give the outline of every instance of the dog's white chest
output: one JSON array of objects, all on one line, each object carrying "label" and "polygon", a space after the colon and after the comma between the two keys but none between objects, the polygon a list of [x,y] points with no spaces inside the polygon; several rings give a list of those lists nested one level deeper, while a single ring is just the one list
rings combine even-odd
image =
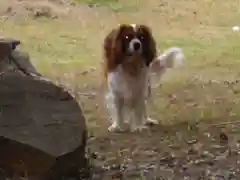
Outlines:
[{"label": "dog's white chest", "polygon": [[144,96],[147,90],[148,70],[147,68],[143,68],[139,75],[137,77],[133,77],[129,75],[119,66],[114,72],[109,73],[108,78],[108,83],[110,92],[111,92],[118,96],[123,98],[125,100],[132,100],[139,97],[140,96]]}]

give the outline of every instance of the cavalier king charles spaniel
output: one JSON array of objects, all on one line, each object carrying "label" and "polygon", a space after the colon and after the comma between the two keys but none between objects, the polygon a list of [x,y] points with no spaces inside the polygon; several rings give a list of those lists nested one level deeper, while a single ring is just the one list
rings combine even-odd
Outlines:
[{"label": "cavalier king charles spaniel", "polygon": [[152,35],[150,28],[144,25],[129,24],[122,24],[107,35],[104,40],[104,65],[103,67],[105,80],[108,90],[106,97],[107,103],[107,108],[109,108],[112,121],[112,125],[107,129],[112,132],[119,132],[127,130],[129,127],[131,131],[141,131],[146,128],[148,123],[156,124],[159,122],[148,117],[146,108],[148,99],[151,93],[150,75],[153,73],[163,74],[167,68],[170,68],[179,63],[183,60],[183,55],[179,48],[171,48],[169,49],[161,55],[157,57],[156,43]]}]

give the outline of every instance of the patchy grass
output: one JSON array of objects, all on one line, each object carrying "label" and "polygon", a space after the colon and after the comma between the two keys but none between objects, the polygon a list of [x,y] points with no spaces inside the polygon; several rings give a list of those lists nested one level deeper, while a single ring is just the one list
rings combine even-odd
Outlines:
[{"label": "patchy grass", "polygon": [[[170,46],[178,46],[182,48],[186,56],[186,62],[184,68],[177,70],[170,70],[166,73],[161,82],[163,86],[155,88],[154,104],[151,113],[163,122],[175,122],[189,120],[220,119],[228,117],[232,119],[239,117],[238,107],[239,99],[238,91],[239,83],[231,83],[239,79],[240,57],[239,33],[232,33],[231,26],[236,25],[236,20],[240,15],[238,7],[239,2],[235,1],[231,3],[224,2],[220,4],[213,0],[205,1],[182,1],[174,2],[163,0],[159,1],[153,0],[147,2],[133,1],[129,5],[127,1],[79,1],[78,2],[91,3],[102,5],[128,7],[130,5],[139,9],[137,13],[123,12],[114,12],[111,8],[103,10],[96,7],[71,7],[73,12],[83,10],[78,14],[84,18],[77,20],[69,13],[69,18],[55,20],[44,18],[35,19],[19,17],[10,18],[6,21],[2,22],[3,27],[0,31],[4,36],[11,36],[22,40],[22,48],[30,53],[33,62],[42,73],[53,78],[71,78],[66,80],[69,85],[81,87],[84,84],[90,88],[97,90],[100,86],[99,68],[102,57],[101,51],[102,43],[104,37],[108,31],[119,23],[126,22],[131,22],[144,23],[152,27],[159,49],[162,50]],[[85,115],[97,119],[106,119],[105,116],[96,116],[90,111]],[[94,72],[89,73],[83,76],[81,72],[90,67],[95,68]],[[155,77],[155,83],[159,83],[159,79]],[[172,101],[172,96],[177,99]],[[91,109],[91,102],[88,108]],[[60,8],[66,8],[64,5]]]},{"label": "patchy grass", "polygon": [[[84,12],[80,12],[85,18],[76,22],[70,15],[69,20],[35,19],[12,18],[2,23],[4,28],[0,32],[6,36],[11,36],[22,40],[22,48],[30,53],[33,61],[42,73],[53,78],[63,78],[64,74],[72,78],[66,82],[74,86],[81,86],[86,83],[88,87],[94,87],[95,91],[100,86],[99,67],[102,56],[101,51],[102,41],[107,32],[118,23],[125,22],[140,22],[148,24],[153,28],[153,32],[158,44],[159,50],[162,50],[170,46],[178,46],[182,48],[186,56],[186,63],[184,68],[177,70],[169,70],[162,80],[162,86],[159,88],[155,88],[154,104],[151,110],[154,116],[164,122],[171,122],[195,120],[230,118],[239,117],[238,106],[235,104],[239,102],[238,91],[239,83],[231,84],[231,82],[239,79],[239,56],[240,58],[239,34],[231,32],[231,26],[235,24],[235,20],[239,15],[235,5],[217,4],[213,1],[207,1],[208,7],[199,1],[195,2],[189,1],[185,1],[173,3],[166,1],[159,2],[152,0],[147,4],[135,2],[135,6],[140,9],[136,16],[131,17],[125,12],[121,12],[116,14],[110,10],[104,11],[94,8],[90,8]],[[95,71],[86,75],[82,76],[81,73],[84,69],[91,67],[95,67]],[[126,1],[113,2],[119,5],[126,6]],[[231,14],[224,13],[221,17],[222,12],[227,6]],[[99,3],[103,5],[101,1],[91,1],[94,3]],[[173,104],[171,96],[176,97]],[[98,119],[106,117],[104,116],[97,116]],[[92,12],[97,14],[91,17]],[[90,112],[92,117],[97,117]],[[203,8],[196,8],[203,5]],[[88,79],[87,83],[84,79]],[[157,79],[154,83],[158,83]]]},{"label": "patchy grass", "polygon": [[[240,16],[240,1],[224,1],[220,3],[216,0],[187,0],[175,1],[163,0],[133,1],[122,0],[116,1],[79,0],[78,6],[62,6],[62,8],[72,8],[67,18],[53,20],[43,18],[37,19],[14,17],[2,22],[0,32],[4,36],[9,36],[23,40],[21,48],[29,52],[33,62],[43,74],[57,81],[61,81],[65,85],[82,93],[96,92],[97,96],[88,96],[78,95],[91,131],[97,136],[104,135],[108,136],[106,131],[108,122],[106,112],[103,106],[103,96],[101,87],[100,64],[102,57],[102,45],[103,39],[108,32],[119,23],[141,23],[149,25],[152,29],[160,51],[171,46],[178,46],[182,48],[186,56],[185,66],[181,69],[169,70],[160,81],[154,76],[154,102],[150,106],[150,112],[153,117],[160,120],[162,124],[177,124],[183,122],[207,122],[234,121],[239,119],[240,94],[240,47],[239,42],[240,34],[231,30],[231,26],[238,25]],[[114,137],[122,146],[126,146],[126,142],[119,137]],[[157,134],[152,146],[156,144],[157,138],[161,135]],[[91,4],[91,7],[85,6],[81,3]],[[95,141],[94,147],[101,145]]]},{"label": "patchy grass", "polygon": [[124,0],[118,1],[120,0],[74,0],[72,1],[78,4],[86,4],[90,7],[103,7],[114,12],[129,13],[133,13],[138,11],[139,7],[139,5],[135,3],[138,1],[128,1],[128,2]]}]

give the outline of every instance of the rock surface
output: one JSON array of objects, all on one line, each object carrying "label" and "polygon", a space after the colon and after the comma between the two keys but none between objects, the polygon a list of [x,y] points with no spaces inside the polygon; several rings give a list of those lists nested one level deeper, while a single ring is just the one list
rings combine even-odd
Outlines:
[{"label": "rock surface", "polygon": [[0,61],[2,61],[4,57],[10,54],[15,44],[16,45],[17,43],[15,41],[6,39],[1,39],[0,37]]},{"label": "rock surface", "polygon": [[29,77],[20,76],[17,74],[10,75],[1,77],[0,96],[0,107],[1,111],[0,120],[0,168],[11,173],[17,173],[22,175],[26,173],[30,176],[50,176],[54,176],[59,173],[73,167],[79,168],[84,166],[86,135],[86,130],[84,118],[81,110],[77,102],[65,91],[49,82],[34,80]]},{"label": "rock surface", "polygon": [[[80,169],[85,167],[86,162],[85,159],[86,129],[85,120],[80,107],[75,99],[66,91],[62,88],[57,86],[50,82],[35,79],[30,76],[26,76],[18,71],[14,71],[10,73],[1,73],[0,78],[0,177],[22,177],[26,176],[29,178],[48,180],[57,180],[67,176],[78,176]],[[9,55],[13,49],[13,43],[2,43],[0,38],[0,61]]]}]

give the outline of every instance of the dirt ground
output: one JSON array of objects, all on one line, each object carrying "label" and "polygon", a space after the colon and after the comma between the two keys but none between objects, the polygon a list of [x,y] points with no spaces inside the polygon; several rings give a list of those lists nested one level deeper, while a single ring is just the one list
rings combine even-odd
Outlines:
[{"label": "dirt ground", "polygon": [[93,135],[89,136],[89,146],[91,157],[91,162],[95,165],[91,172],[93,176],[92,179],[97,180],[119,179],[130,180],[142,179],[151,180],[183,180],[198,180],[202,179],[211,180],[236,180],[240,178],[240,155],[239,122],[231,123],[218,123],[218,125],[214,124],[194,123],[184,123],[171,126],[165,126],[161,125],[152,127],[147,131],[142,133],[136,133],[114,134],[106,132],[102,133],[92,130]]},{"label": "dirt ground", "polygon": [[[103,115],[104,109],[101,105],[102,103],[100,97],[102,97],[100,89],[95,89],[90,87],[85,90],[85,95],[80,97],[82,106],[86,113],[95,111],[95,115],[89,118],[90,124],[88,144],[89,161],[93,166],[90,171],[93,180],[179,180],[236,180],[240,178],[240,121],[236,119],[232,120],[223,116],[219,118],[185,121],[181,122],[167,123],[165,118],[158,126],[149,126],[149,129],[141,133],[113,133],[106,131],[109,124],[107,113]],[[159,98],[156,92],[162,90],[154,89],[153,94],[153,98]],[[178,108],[183,105],[177,103]],[[239,82],[236,82],[236,86],[239,87]],[[184,101],[186,101],[186,96],[183,96]],[[160,113],[158,117],[162,117]],[[87,93],[90,96],[85,96]],[[181,97],[181,94],[176,95]],[[161,101],[156,102],[161,104]]]},{"label": "dirt ground", "polygon": [[[99,106],[101,103],[100,97],[93,93],[100,90],[90,88],[85,91],[85,95],[80,97],[83,107],[87,111],[95,111],[91,108],[96,105],[95,110],[96,116],[90,118],[90,119],[99,117],[96,123],[94,120],[89,130],[88,149],[89,158],[92,169],[89,170],[93,180],[177,180],[237,180],[240,176],[240,121],[236,120],[233,121],[222,118],[203,121],[199,120],[193,121],[187,121],[169,124],[163,123],[159,125],[149,126],[149,129],[141,133],[132,133],[128,132],[122,133],[112,133],[107,131],[108,124],[107,115],[102,116],[103,107]],[[85,96],[87,92],[89,96]]]}]

